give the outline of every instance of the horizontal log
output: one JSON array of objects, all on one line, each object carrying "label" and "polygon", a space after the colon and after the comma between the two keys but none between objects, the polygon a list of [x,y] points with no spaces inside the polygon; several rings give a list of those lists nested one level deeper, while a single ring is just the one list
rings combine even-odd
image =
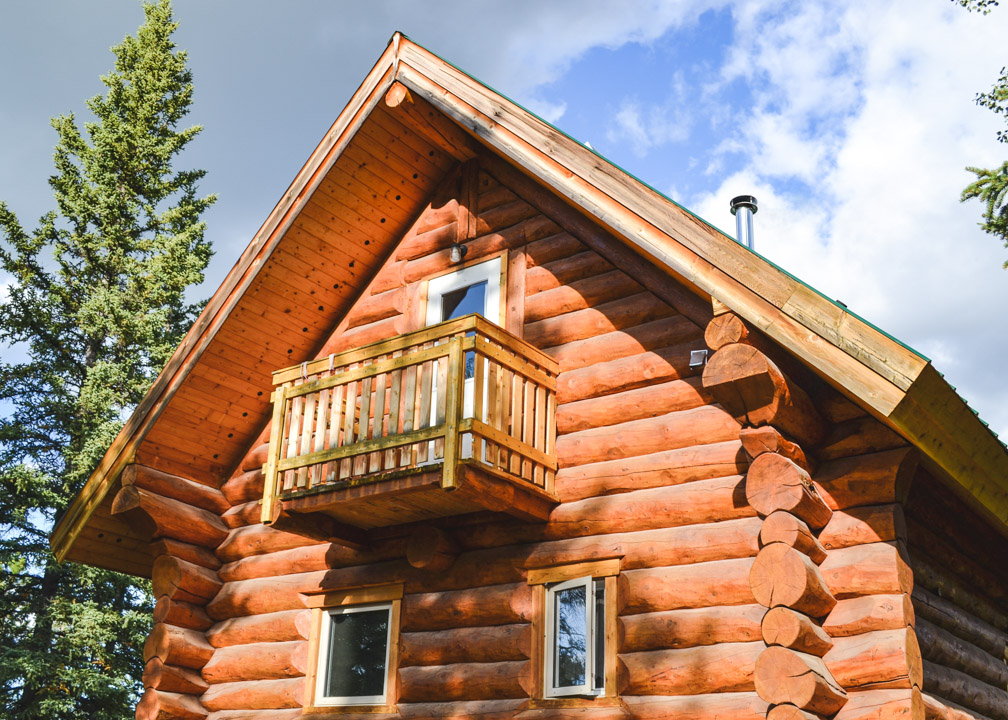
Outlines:
[{"label": "horizontal log", "polygon": [[178,600],[174,600],[167,596],[159,596],[156,602],[153,613],[153,622],[162,623],[202,631],[206,630],[213,625],[213,621],[206,613],[202,606],[193,604]]},{"label": "horizontal log", "polygon": [[344,320],[345,326],[349,329],[365,325],[397,315],[402,313],[405,305],[405,288],[400,287],[379,293],[367,295],[359,299],[347,314]]},{"label": "horizontal log", "polygon": [[826,556],[826,551],[804,521],[785,511],[775,511],[764,520],[760,530],[760,542],[763,547],[774,543],[780,543],[789,546],[806,555],[816,564],[822,563]]},{"label": "horizontal log", "polygon": [[526,247],[526,261],[528,268],[532,268],[586,251],[585,245],[577,238],[566,232],[561,232],[535,241],[529,242]]},{"label": "horizontal log", "polygon": [[936,566],[918,554],[913,557],[913,572],[915,580],[928,590],[953,603],[988,624],[992,625],[1002,632],[1008,632],[1008,615],[1001,609],[992,604],[987,598],[964,586],[944,569]]},{"label": "horizontal log", "polygon": [[708,348],[715,352],[725,346],[737,343],[745,343],[749,337],[750,333],[748,326],[740,317],[731,312],[727,312],[712,318],[705,328],[704,338]]},{"label": "horizontal log", "polygon": [[556,410],[556,428],[559,435],[623,423],[673,412],[694,409],[714,401],[704,390],[698,378],[687,378],[683,380],[676,380],[611,395],[562,404]]},{"label": "horizontal log", "polygon": [[919,585],[914,587],[912,595],[913,605],[917,615],[946,630],[958,637],[982,649],[996,658],[1008,659],[1008,634],[963,609],[948,599],[941,597]]},{"label": "horizontal log", "polygon": [[175,557],[164,555],[154,561],[152,569],[152,587],[155,597],[166,596],[174,600],[180,600],[200,605],[213,598],[220,589],[223,584],[215,571]]},{"label": "horizontal log", "polygon": [[914,449],[904,448],[874,454],[840,459],[823,464],[813,478],[818,492],[833,510],[864,506],[881,505],[904,502],[918,462],[918,454]]},{"label": "horizontal log", "polygon": [[758,427],[745,427],[740,432],[740,439],[747,454],[753,459],[765,453],[779,454],[795,463],[807,473],[813,474],[815,467],[799,445],[783,437],[777,429],[768,425]]},{"label": "horizontal log", "polygon": [[[908,511],[906,522],[907,542],[917,555],[925,556],[932,564],[946,569],[997,606],[1008,607],[1008,583],[1000,569],[1008,563],[1008,554],[999,555],[1003,544],[999,536],[973,545],[956,532],[955,522],[958,511],[948,508],[947,514],[939,519],[922,519],[913,511]],[[963,509],[960,514],[968,517],[977,525],[981,525],[973,514]]]},{"label": "horizontal log", "polygon": [[817,567],[807,556],[786,545],[774,543],[761,549],[752,566],[750,581],[753,596],[759,603],[769,608],[780,606],[787,607],[812,617],[822,617],[828,614],[836,603]]},{"label": "horizontal log", "polygon": [[250,470],[262,469],[268,460],[269,448],[269,443],[266,441],[254,446],[243,458],[239,466],[239,472],[246,472]]},{"label": "horizontal log", "polygon": [[592,307],[574,311],[546,319],[526,323],[524,329],[524,339],[537,347],[548,348],[613,332],[677,314],[675,310],[649,292],[643,292]]},{"label": "horizontal log", "polygon": [[249,501],[261,499],[263,494],[264,478],[261,465],[236,475],[225,482],[221,487],[221,491],[231,505],[237,505]]},{"label": "horizontal log", "polygon": [[295,609],[276,612],[229,619],[217,623],[206,632],[206,637],[209,643],[216,648],[257,643],[272,643],[308,639],[311,627],[311,611],[307,609]]},{"label": "horizontal log", "polygon": [[163,472],[137,463],[131,463],[124,468],[120,478],[123,486],[132,485],[168,498],[212,512],[219,515],[228,509],[231,505],[220,490],[189,479]]},{"label": "horizontal log", "polygon": [[924,703],[919,688],[906,689],[849,691],[847,702],[832,720],[921,720],[924,714]]},{"label": "horizontal log", "polygon": [[[301,708],[293,709],[235,710],[223,710],[213,711],[207,716],[207,720],[293,720],[297,718],[304,720],[318,720],[323,716],[303,714]],[[369,714],[368,719],[373,720],[386,720],[379,714]]]},{"label": "horizontal log", "polygon": [[827,558],[819,568],[827,585],[837,600],[866,595],[895,594],[909,594],[913,587],[913,573],[896,545],[888,543],[874,543],[829,551]]},{"label": "horizontal log", "polygon": [[585,276],[569,283],[534,294],[528,294],[525,300],[525,324],[531,323],[616,301],[628,296],[641,293],[642,289],[638,283],[625,273],[619,270],[613,270],[597,275]]},{"label": "horizontal log", "polygon": [[[467,257],[474,260],[495,253],[552,236],[561,231],[560,227],[547,218],[538,215],[495,232],[488,233],[466,242]],[[402,281],[406,284],[419,281],[445,268],[450,267],[449,247],[405,262],[402,272]]]},{"label": "horizontal log", "polygon": [[[681,355],[684,347],[686,360],[674,366],[672,371],[662,367],[662,359],[656,357],[644,358],[647,363],[644,374],[663,373],[668,376],[673,370],[678,376],[694,374],[689,368],[688,350],[697,348],[701,342],[699,328],[688,319],[679,314],[581,340],[545,349],[558,363],[562,374],[584,369],[597,364],[604,365],[597,372],[587,371],[581,375],[590,380],[582,380],[581,384],[591,388],[590,378],[598,377],[614,383],[611,367],[607,363],[623,360],[617,366],[633,365],[626,359],[652,351],[660,352],[662,348],[678,348]],[[631,377],[629,387],[637,387],[647,381],[641,379],[642,371]],[[670,351],[664,354],[666,365],[669,359],[680,357]]]},{"label": "horizontal log", "polygon": [[929,661],[923,660],[923,690],[934,695],[983,714],[994,720],[1008,720],[1008,693],[1002,688],[996,688],[959,671]]},{"label": "horizontal log", "polygon": [[846,694],[842,687],[834,680],[822,660],[817,657],[785,648],[775,646],[766,648],[756,661],[754,680],[757,693],[768,703],[779,704],[788,703],[807,711],[822,715],[833,715],[845,704]]},{"label": "horizontal log", "polygon": [[[411,260],[420,258],[448,247],[457,239],[458,232],[457,217],[452,217],[446,222],[436,225],[425,223],[423,230],[407,235],[396,249],[395,256],[396,260]],[[452,202],[453,206],[457,209],[457,204]]]},{"label": "horizontal log", "polygon": [[201,672],[204,679],[212,684],[253,680],[263,680],[304,676],[307,672],[308,660],[308,641],[295,640],[284,642],[265,642],[230,646],[217,648]]},{"label": "horizontal log", "polygon": [[[339,353],[398,336],[406,332],[410,320],[405,315],[396,315],[391,317],[353,328],[340,330],[334,333],[325,344],[318,355],[322,356],[332,353]],[[262,492],[261,480],[258,492]],[[251,498],[242,495],[242,500]],[[223,486],[221,490],[227,493]]]},{"label": "horizontal log", "polygon": [[449,665],[402,667],[398,670],[399,698],[401,702],[442,702],[448,700],[492,700],[528,697],[531,689],[531,661],[508,661],[487,663],[458,663]]},{"label": "horizontal log", "polygon": [[588,250],[543,264],[529,267],[526,273],[525,288],[527,297],[582,279],[602,274],[610,271],[614,268],[609,262],[593,251]]},{"label": "horizontal log", "polygon": [[648,454],[693,445],[727,441],[737,437],[739,428],[735,419],[716,406],[703,406],[697,408],[580,432],[559,436],[556,441],[556,451],[559,464],[562,468]]},{"label": "horizontal log", "polygon": [[453,198],[442,203],[435,201],[423,210],[411,229],[411,233],[420,234],[455,224],[458,214],[458,201]]},{"label": "horizontal log", "polygon": [[754,689],[753,675],[758,657],[765,648],[762,642],[724,643],[680,649],[671,649],[642,652],[624,653],[619,655],[621,681],[619,691],[621,695],[679,695],[750,691]]},{"label": "horizontal log", "polygon": [[840,600],[823,622],[823,628],[833,637],[844,637],[873,631],[897,629],[915,625],[914,605],[907,594],[883,594],[881,595],[868,595]]},{"label": "horizontal log", "polygon": [[156,657],[166,664],[195,669],[201,669],[213,654],[214,648],[207,643],[203,633],[195,630],[168,625],[164,623],[156,623],[143,646],[143,658],[145,663]]},{"label": "horizontal log", "polygon": [[208,548],[195,545],[168,538],[161,538],[151,543],[151,556],[155,558],[165,555],[176,557],[211,570],[217,570],[221,565],[220,560]]},{"label": "horizontal log", "polygon": [[827,426],[807,394],[791,380],[785,377],[773,362],[757,349],[746,344],[737,343],[720,347],[708,361],[703,372],[704,386],[714,392],[722,406],[744,424],[755,426],[772,425],[797,440],[800,445],[814,447],[826,436]]},{"label": "horizontal log", "polygon": [[834,646],[822,659],[839,684],[846,688],[875,689],[920,687],[922,679],[921,652],[913,628],[877,631],[834,639]]},{"label": "horizontal log", "polygon": [[923,698],[925,720],[989,720],[986,716],[974,710],[969,709],[930,694],[924,693]]},{"label": "horizontal log", "polygon": [[856,545],[897,540],[906,541],[906,524],[902,506],[897,504],[858,507],[835,512],[830,521],[819,535],[820,542],[829,550]]},{"label": "horizontal log", "polygon": [[153,689],[146,689],[138,704],[135,713],[136,720],[202,720],[207,717],[208,712],[198,699],[190,695],[157,690]]},{"label": "horizontal log", "polygon": [[749,574],[753,560],[748,558],[669,567],[625,571],[620,573],[618,598],[620,615],[624,615],[687,608],[699,608],[718,605],[732,605],[751,604],[755,602],[749,583]]},{"label": "horizontal log", "polygon": [[223,562],[228,563],[251,556],[272,553],[284,550],[318,544],[316,541],[294,533],[284,532],[262,524],[256,524],[232,529],[217,549],[217,555]]},{"label": "horizontal log", "polygon": [[[322,569],[366,564],[403,556],[405,550],[401,537],[374,542],[372,548],[366,551],[358,551],[337,543],[320,543],[280,549],[271,552],[250,555],[228,562],[221,567],[218,574],[223,581],[229,581],[285,574],[293,567],[303,572]],[[255,535],[261,540],[269,540],[263,537],[269,533],[278,533],[271,538],[278,541],[281,547],[288,542],[290,533],[284,533],[266,528],[266,532],[257,531]],[[242,543],[252,539],[251,534],[241,538]],[[227,555],[232,556],[233,548],[228,546]]]},{"label": "horizontal log", "polygon": [[525,582],[452,591],[415,594],[405,596],[402,608],[402,632],[415,632],[445,630],[452,628],[489,626],[531,622],[533,613],[531,588]]},{"label": "horizontal log", "polygon": [[447,665],[459,663],[490,663],[528,659],[531,646],[531,624],[512,624],[486,627],[475,627],[423,632],[405,632],[401,634],[400,667],[423,665]]},{"label": "horizontal log", "polygon": [[569,701],[559,704],[543,702],[544,707],[532,707],[514,715],[514,720],[625,720],[630,717],[625,708],[611,702],[599,702],[598,704],[578,707],[577,700]]},{"label": "horizontal log", "polygon": [[673,696],[625,696],[621,700],[634,720],[709,720],[714,717],[720,720],[764,720],[767,710],[767,704],[754,692],[740,692]]},{"label": "horizontal log", "polygon": [[1008,690],[1008,669],[1003,654],[995,657],[978,647],[929,622],[923,618],[919,618],[915,629],[923,657],[930,661],[962,672],[993,686]]},{"label": "horizontal log", "polygon": [[217,547],[227,535],[227,529],[216,514],[130,485],[122,488],[113,500],[111,514],[124,516],[131,525],[154,538],[166,537],[201,546],[213,548]]},{"label": "horizontal log", "polygon": [[205,692],[209,685],[196,670],[164,664],[159,658],[153,658],[145,664],[142,677],[143,687],[164,691],[198,696]]},{"label": "horizontal log", "polygon": [[746,477],[746,496],[749,503],[764,517],[778,511],[785,511],[804,521],[811,529],[818,530],[824,528],[833,513],[814,489],[809,474],[798,465],[782,455],[771,453],[764,453],[755,458],[750,464]]},{"label": "horizontal log", "polygon": [[556,475],[555,488],[562,504],[591,497],[612,495],[638,489],[663,487],[720,478],[733,478],[738,488],[740,502],[744,500],[744,487],[739,473],[745,471],[747,465],[738,440],[699,445],[645,455],[561,469]]},{"label": "horizontal log", "polygon": [[821,657],[833,647],[833,643],[829,635],[809,617],[784,607],[774,607],[767,611],[762,620],[761,627],[763,640],[768,645],[777,645]]},{"label": "horizontal log", "polygon": [[[603,360],[574,369],[566,368],[562,359],[548,349],[549,353],[560,362],[560,373],[557,379],[557,401],[559,405],[586,399],[608,395],[652,385],[659,382],[681,379],[696,375],[696,371],[689,368],[690,354],[696,347],[696,342],[688,341],[615,359]],[[598,349],[608,354],[609,348],[603,347]]]},{"label": "horizontal log", "polygon": [[229,529],[256,524],[261,521],[261,500],[252,500],[234,506],[229,510],[222,514],[221,519]]},{"label": "horizontal log", "polygon": [[748,605],[720,606],[665,611],[622,616],[618,622],[618,649],[620,653],[629,653],[665,649],[677,649],[725,643],[745,643],[761,640],[761,618],[767,611],[762,605]]},{"label": "horizontal log", "polygon": [[871,416],[862,416],[835,423],[821,445],[816,448],[816,455],[822,462],[844,457],[850,457],[884,451],[907,446],[906,440]]},{"label": "horizontal log", "polygon": [[249,710],[295,708],[302,707],[305,693],[305,680],[301,678],[232,682],[211,685],[201,698],[201,702],[209,710]]},{"label": "horizontal log", "polygon": [[489,700],[423,703],[397,703],[398,717],[410,720],[441,720],[445,718],[476,718],[480,720],[512,720],[521,709],[527,705],[527,700],[519,699],[508,699],[504,700]]},{"label": "horizontal log", "polygon": [[440,529],[427,525],[421,525],[412,530],[406,542],[406,558],[411,566],[431,572],[441,572],[449,568],[454,562],[459,552],[459,546],[450,536]]}]

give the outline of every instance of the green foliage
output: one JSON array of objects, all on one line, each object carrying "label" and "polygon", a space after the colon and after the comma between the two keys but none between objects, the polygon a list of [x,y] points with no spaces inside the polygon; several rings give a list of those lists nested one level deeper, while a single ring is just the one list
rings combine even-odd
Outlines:
[{"label": "green foliage", "polygon": [[[1008,162],[1004,162],[999,168],[989,169],[968,166],[967,170],[976,176],[976,180],[962,191],[961,200],[979,199],[984,205],[983,221],[979,224],[983,230],[1001,239],[1008,248]],[[1000,75],[990,92],[976,94],[976,103],[1003,117],[1008,123],[1008,68],[1002,67]],[[966,9],[986,14],[998,4],[998,0],[953,0]],[[1008,143],[1008,132],[1001,130],[997,134],[998,142]],[[1003,266],[1008,269],[1008,260]]]},{"label": "green foliage", "polygon": [[149,630],[151,603],[147,586],[127,576],[74,564],[57,565],[48,548],[48,529],[81,487],[192,321],[198,308],[185,302],[185,289],[202,281],[211,252],[200,216],[216,198],[197,194],[203,170],[174,171],[173,160],[202,128],[180,128],[192,102],[193,87],[184,52],[176,49],[171,37],[177,26],[169,0],[144,5],[145,21],[136,34],[113,48],[115,68],[102,79],[107,91],[86,102],[94,118],[81,131],[73,114],[52,119],[58,138],[50,183],[57,205],[29,233],[5,204],[0,203],[0,266],[12,279],[0,309],[0,340],[25,360],[0,363],[0,400],[6,414],[0,421],[0,618],[0,716],[14,720],[33,718],[131,718],[138,698],[142,644]]}]

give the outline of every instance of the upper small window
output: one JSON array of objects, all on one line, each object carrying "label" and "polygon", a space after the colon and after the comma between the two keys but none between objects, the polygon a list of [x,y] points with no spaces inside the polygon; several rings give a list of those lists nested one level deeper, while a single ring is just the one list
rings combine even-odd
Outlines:
[{"label": "upper small window", "polygon": [[502,275],[502,256],[481,262],[432,278],[428,281],[426,325],[432,325],[472,313],[480,314],[497,325],[502,325],[501,299]]}]

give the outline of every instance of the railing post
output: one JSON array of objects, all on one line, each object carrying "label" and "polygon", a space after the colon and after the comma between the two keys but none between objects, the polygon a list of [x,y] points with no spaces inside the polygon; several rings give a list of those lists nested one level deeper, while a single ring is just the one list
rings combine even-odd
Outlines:
[{"label": "railing post", "polygon": [[274,506],[278,497],[277,465],[282,452],[286,396],[286,385],[275,387],[274,394],[274,404],[268,457],[264,473],[264,486],[261,513],[261,522],[266,523],[272,522],[274,513]]},{"label": "railing post", "polygon": [[446,386],[445,431],[442,488],[446,490],[454,490],[457,483],[457,468],[460,456],[459,426],[463,393],[462,386],[464,379],[464,356],[462,348],[462,337],[454,336],[449,339],[448,365]]}]

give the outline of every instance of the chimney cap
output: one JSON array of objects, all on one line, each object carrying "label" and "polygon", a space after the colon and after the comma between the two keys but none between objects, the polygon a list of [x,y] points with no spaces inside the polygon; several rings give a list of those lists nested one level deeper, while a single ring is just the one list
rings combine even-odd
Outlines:
[{"label": "chimney cap", "polygon": [[732,215],[736,214],[738,208],[748,208],[754,215],[758,210],[756,196],[750,195],[741,195],[733,198],[730,202],[730,211]]}]

